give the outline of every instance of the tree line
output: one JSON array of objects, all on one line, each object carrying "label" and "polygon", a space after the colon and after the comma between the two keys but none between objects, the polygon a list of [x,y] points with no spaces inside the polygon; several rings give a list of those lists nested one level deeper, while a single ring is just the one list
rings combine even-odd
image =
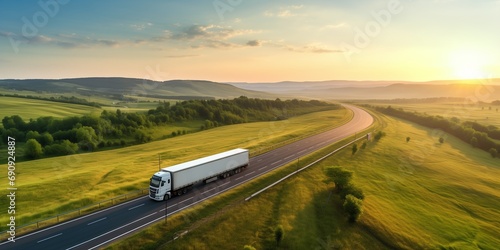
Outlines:
[{"label": "tree line", "polygon": [[414,112],[405,111],[402,108],[396,109],[390,106],[386,107],[372,107],[382,113],[407,120],[431,128],[439,129],[452,135],[473,146],[488,152],[494,157],[498,156],[498,152],[500,152],[500,144],[494,141],[493,139],[500,139],[500,130],[495,126],[485,126],[475,122],[466,121],[461,123],[459,119],[455,118],[447,118],[440,116],[435,116]]},{"label": "tree line", "polygon": [[[240,97],[234,99],[212,100],[193,100],[178,102],[174,104],[167,102],[160,103],[158,107],[145,113],[126,113],[118,109],[114,112],[105,110],[99,115],[89,115],[68,117],[61,119],[50,117],[41,117],[25,122],[19,115],[7,116],[2,119],[3,126],[0,130],[0,134],[4,143],[9,135],[19,141],[27,142],[25,155],[29,158],[38,158],[44,156],[51,156],[66,155],[81,152],[91,152],[101,148],[123,146],[130,144],[138,144],[152,141],[152,136],[147,133],[147,129],[157,126],[167,126],[177,122],[200,120],[205,122],[199,130],[208,129],[219,126],[258,121],[266,121],[286,119],[290,116],[315,111],[338,109],[340,105],[317,101],[287,100],[268,100]],[[172,132],[171,136],[186,134],[186,131]]]}]

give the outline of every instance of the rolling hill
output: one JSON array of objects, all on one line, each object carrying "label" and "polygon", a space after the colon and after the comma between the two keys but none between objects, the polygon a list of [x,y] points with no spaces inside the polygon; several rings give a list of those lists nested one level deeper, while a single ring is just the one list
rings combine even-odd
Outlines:
[{"label": "rolling hill", "polygon": [[261,91],[278,94],[299,96],[311,98],[342,99],[386,99],[409,98],[453,97],[465,97],[473,100],[486,101],[496,100],[500,99],[500,79],[491,79],[486,81],[470,80],[419,82],[389,81],[344,81],[298,82],[258,83],[233,83],[234,86],[250,90]]},{"label": "rolling hill", "polygon": [[52,79],[4,80],[0,80],[0,88],[20,90],[25,90],[41,92],[62,93],[75,93],[87,95],[112,95],[149,96],[170,98],[175,97],[192,97],[215,98],[232,98],[241,96],[267,98],[276,98],[276,95],[250,90],[246,90],[227,84],[208,81],[194,80],[174,80],[161,82],[132,78],[124,78],[112,77],[110,78],[98,77],[92,78]]}]

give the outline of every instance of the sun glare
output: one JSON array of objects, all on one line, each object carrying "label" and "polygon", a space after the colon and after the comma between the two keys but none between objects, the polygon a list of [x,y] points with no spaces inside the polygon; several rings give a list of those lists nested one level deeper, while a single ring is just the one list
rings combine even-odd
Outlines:
[{"label": "sun glare", "polygon": [[454,77],[461,79],[481,79],[487,77],[485,70],[484,70],[486,62],[486,58],[481,54],[477,52],[469,51],[461,51],[456,53],[451,56],[451,68],[453,72]]}]

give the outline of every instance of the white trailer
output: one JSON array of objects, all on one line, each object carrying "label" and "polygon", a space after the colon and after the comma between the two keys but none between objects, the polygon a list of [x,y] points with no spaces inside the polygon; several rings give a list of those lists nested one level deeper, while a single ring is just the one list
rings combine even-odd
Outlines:
[{"label": "white trailer", "polygon": [[149,198],[160,201],[168,199],[175,195],[180,195],[187,192],[196,183],[202,181],[206,183],[216,180],[219,178],[225,178],[240,172],[249,165],[249,152],[245,149],[235,149],[229,151],[172,166],[164,168],[154,174],[150,180],[150,185]]}]

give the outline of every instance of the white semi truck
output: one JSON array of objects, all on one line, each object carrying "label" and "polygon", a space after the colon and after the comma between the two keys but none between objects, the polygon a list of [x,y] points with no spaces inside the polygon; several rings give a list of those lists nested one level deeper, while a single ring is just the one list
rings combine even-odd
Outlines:
[{"label": "white semi truck", "polygon": [[159,201],[166,200],[174,196],[186,193],[196,183],[202,181],[206,183],[217,180],[219,178],[225,178],[240,172],[249,165],[249,152],[245,149],[235,149],[229,151],[191,161],[164,168],[154,174],[150,180],[150,185],[149,198]]}]

